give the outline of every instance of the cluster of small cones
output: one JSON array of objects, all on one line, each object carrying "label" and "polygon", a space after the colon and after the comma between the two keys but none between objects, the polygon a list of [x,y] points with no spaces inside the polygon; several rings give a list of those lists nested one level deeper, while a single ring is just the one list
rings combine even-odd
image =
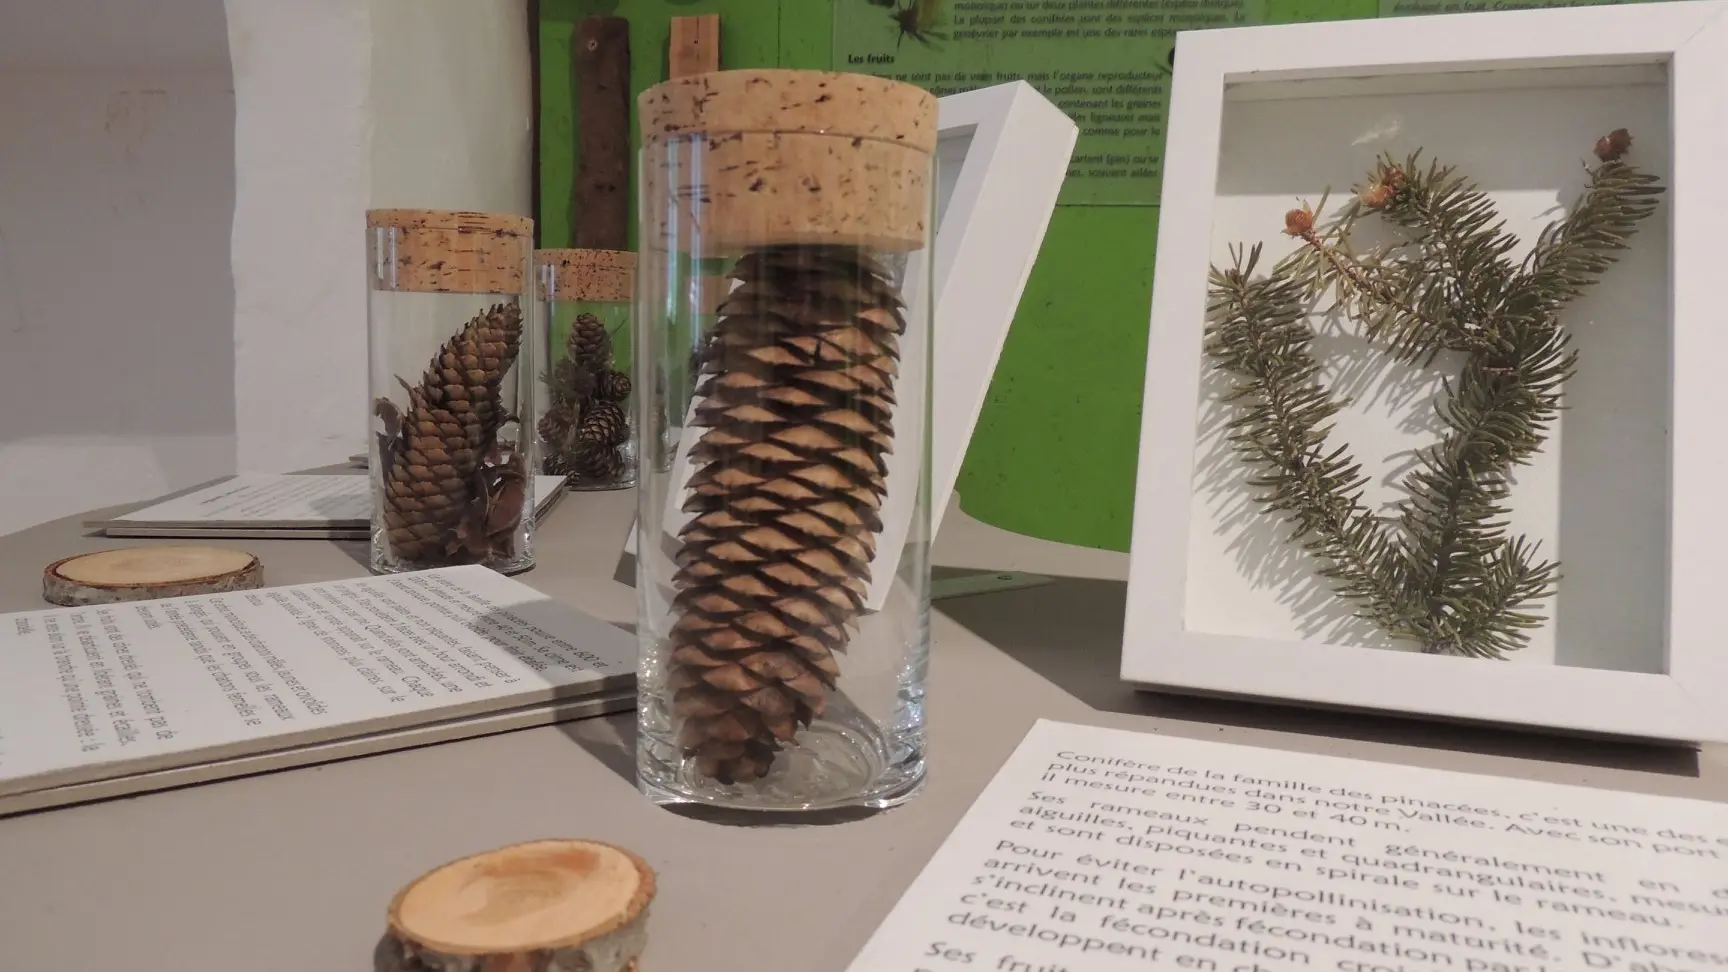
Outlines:
[{"label": "cluster of small cones", "polygon": [[421,566],[492,561],[511,558],[528,492],[524,457],[499,439],[500,429],[513,419],[501,395],[502,384],[519,355],[523,329],[520,305],[502,303],[479,313],[441,347],[416,387],[397,377],[408,398],[405,410],[384,396],[375,401],[373,410],[384,429],[378,434],[385,520],[390,551],[398,561]]},{"label": "cluster of small cones", "polygon": [[630,377],[613,368],[611,339],[602,321],[590,314],[579,314],[572,326],[564,355],[544,377],[552,401],[537,425],[544,451],[543,469],[548,475],[568,475],[572,485],[624,485],[629,478],[629,460],[622,447],[630,438],[630,428],[623,404],[631,393]]},{"label": "cluster of small cones", "polygon": [[874,556],[892,441],[899,337],[905,330],[901,301],[887,273],[856,247],[787,245],[750,252],[731,271],[742,284],[727,297],[702,362],[693,425],[705,430],[691,450],[690,514],[678,551],[670,678],[680,743],[701,774],[725,784],[755,781],[770,771],[776,753],[823,712],[840,671],[835,653],[844,650],[863,606]]}]

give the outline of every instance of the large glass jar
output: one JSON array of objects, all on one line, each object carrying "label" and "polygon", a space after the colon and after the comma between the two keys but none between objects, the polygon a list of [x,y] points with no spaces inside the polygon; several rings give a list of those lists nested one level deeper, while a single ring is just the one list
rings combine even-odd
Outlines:
[{"label": "large glass jar", "polygon": [[[662,83],[641,95],[642,155],[636,377],[643,426],[676,430],[663,441],[647,438],[638,495],[639,781],[652,800],[771,810],[894,805],[918,791],[926,770],[924,705],[929,603],[929,390],[933,152],[937,136],[936,99],[916,87],[871,77],[787,70],[748,70],[695,75]],[[708,309],[716,266],[731,282],[715,314]]]},{"label": "large glass jar", "polygon": [[630,322],[636,259],[632,252],[588,249],[536,250],[535,257],[542,355],[549,364],[540,378],[536,427],[543,473],[563,477],[571,490],[621,489],[635,484],[637,460],[629,360]]},{"label": "large glass jar", "polygon": [[371,570],[380,574],[478,562],[506,574],[533,567],[535,457],[531,421],[534,357],[528,318],[532,220],[512,215],[428,210],[374,210],[367,213],[368,317],[372,439],[368,459],[373,495]]}]

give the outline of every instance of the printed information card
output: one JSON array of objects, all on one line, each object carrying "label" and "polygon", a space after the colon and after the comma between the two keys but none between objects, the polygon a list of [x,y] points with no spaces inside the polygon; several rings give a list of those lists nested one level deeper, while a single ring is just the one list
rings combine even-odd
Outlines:
[{"label": "printed information card", "polygon": [[1152,967],[1213,972],[1416,972],[1439,969],[1467,972],[1699,972],[1728,968],[1728,806],[1237,746],[1039,721],[855,960],[850,972],[1104,972]]},{"label": "printed information card", "polygon": [[[171,528],[185,535],[226,535],[249,528],[316,531],[320,529],[351,532],[362,538],[368,535],[372,509],[371,478],[353,474],[242,474],[107,520],[92,522],[111,536],[149,536]],[[536,476],[533,483],[536,516],[543,516],[560,495],[566,476]],[[307,531],[307,537],[324,535]]]},{"label": "printed information card", "polygon": [[635,638],[611,624],[560,604],[531,588],[479,565],[229,593],[10,614],[0,618],[0,797],[407,727],[630,687],[635,674]]}]

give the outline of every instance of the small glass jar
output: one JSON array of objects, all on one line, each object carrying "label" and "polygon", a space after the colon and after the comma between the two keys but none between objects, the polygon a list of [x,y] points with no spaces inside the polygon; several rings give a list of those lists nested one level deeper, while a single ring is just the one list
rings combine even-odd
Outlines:
[{"label": "small glass jar", "polygon": [[371,437],[368,462],[373,485],[371,569],[378,574],[479,563],[510,575],[533,567],[535,442],[531,426],[534,358],[528,310],[533,221],[514,215],[426,210],[374,210],[367,212],[368,301]]},{"label": "small glass jar", "polygon": [[636,258],[631,252],[587,249],[550,249],[535,251],[541,349],[548,366],[538,379],[536,429],[543,473],[565,477],[566,487],[577,490],[604,490],[631,487],[636,483],[637,453],[629,359],[630,325]]},{"label": "small glass jar", "polygon": [[937,137],[936,99],[916,87],[879,78],[806,71],[741,69],[677,78],[645,91],[639,103],[642,132],[636,377],[643,425],[673,429],[664,441],[647,438],[638,493],[639,784],[652,801],[775,811],[892,806],[917,793],[925,776],[924,698],[929,636],[929,390],[933,152]]}]

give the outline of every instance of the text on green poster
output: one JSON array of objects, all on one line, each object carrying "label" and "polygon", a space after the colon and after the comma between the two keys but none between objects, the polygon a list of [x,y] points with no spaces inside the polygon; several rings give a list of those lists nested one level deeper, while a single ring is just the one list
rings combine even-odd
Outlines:
[{"label": "text on green poster", "polygon": [[1060,201],[1065,204],[1157,205],[1161,182],[1165,124],[1176,31],[1239,25],[1263,21],[1265,0],[835,0],[835,62],[839,69],[914,83],[940,96],[1018,80],[1028,81],[1074,120],[1081,131]]}]

